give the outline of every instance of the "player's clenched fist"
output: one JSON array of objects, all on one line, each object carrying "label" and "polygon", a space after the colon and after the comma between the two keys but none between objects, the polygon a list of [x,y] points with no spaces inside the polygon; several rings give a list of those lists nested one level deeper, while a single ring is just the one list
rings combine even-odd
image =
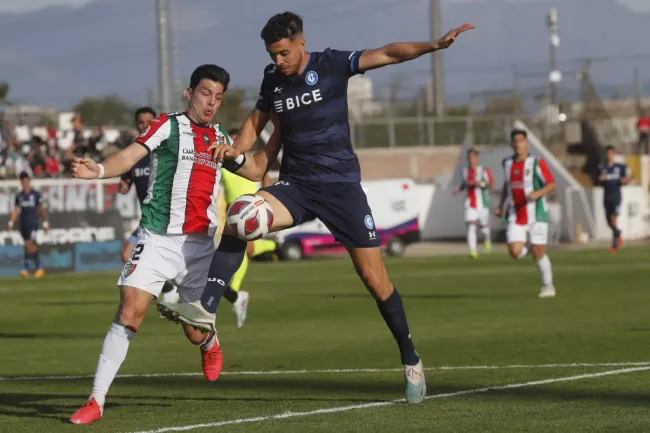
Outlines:
[{"label": "player's clenched fist", "polygon": [[87,179],[95,179],[99,176],[100,172],[100,167],[95,161],[90,158],[84,157],[85,158],[74,157],[72,163],[72,172],[74,178]]}]

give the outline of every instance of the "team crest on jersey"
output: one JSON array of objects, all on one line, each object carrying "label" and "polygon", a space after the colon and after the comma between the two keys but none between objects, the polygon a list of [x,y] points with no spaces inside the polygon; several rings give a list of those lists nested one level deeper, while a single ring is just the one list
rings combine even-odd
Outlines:
[{"label": "team crest on jersey", "polygon": [[318,74],[314,71],[310,71],[306,74],[305,81],[306,83],[311,86],[317,84],[318,80]]},{"label": "team crest on jersey", "polygon": [[123,273],[124,278],[128,278],[134,271],[136,269],[137,265],[136,263],[128,262],[127,263],[125,266]]},{"label": "team crest on jersey", "polygon": [[210,144],[210,140],[208,134],[204,132],[202,135],[202,138],[204,142],[204,144],[208,145]]},{"label": "team crest on jersey", "polygon": [[374,228],[374,221],[371,215],[366,215],[364,221],[365,224],[368,229],[371,230]]}]

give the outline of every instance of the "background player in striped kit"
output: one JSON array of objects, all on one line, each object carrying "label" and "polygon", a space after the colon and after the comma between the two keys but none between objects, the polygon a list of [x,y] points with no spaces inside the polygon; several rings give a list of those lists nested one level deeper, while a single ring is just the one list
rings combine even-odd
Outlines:
[{"label": "background player in striped kit", "polygon": [[629,178],[627,172],[627,165],[615,162],[616,154],[615,148],[610,145],[606,147],[606,162],[600,166],[599,182],[604,191],[604,205],[607,222],[612,230],[612,242],[610,246],[610,251],[615,253],[622,242],[621,232],[617,225],[617,220],[622,200],[621,186],[629,183]]},{"label": "background player in striped kit", "polygon": [[[117,177],[129,170],[147,154],[151,154],[152,162],[147,196],[142,204],[141,230],[131,258],[126,264],[118,282],[121,298],[117,312],[104,342],[97,366],[92,392],[88,400],[69,420],[74,423],[86,424],[102,418],[105,398],[109,388],[127,354],[130,341],[143,321],[147,309],[155,297],[159,296],[165,282],[173,279],[184,302],[193,302],[200,297],[208,279],[208,271],[215,249],[214,244],[217,222],[215,200],[219,190],[221,164],[215,163],[207,148],[214,142],[230,142],[223,126],[210,123],[220,106],[230,78],[228,72],[216,65],[201,65],[193,72],[185,95],[188,101],[188,107],[185,113],[162,114],[150,124],[135,142],[98,164],[89,158],[75,158],[72,166],[74,177],[88,179]],[[195,324],[183,323],[184,332],[190,341],[201,348],[203,373],[207,380],[214,380],[219,376],[222,366],[222,354],[212,320],[208,330],[197,329]]]},{"label": "background player in striped kit", "polygon": [[465,219],[467,226],[467,241],[470,252],[470,257],[474,258],[478,257],[477,245],[477,223],[479,226],[484,239],[484,251],[488,253],[491,249],[491,235],[489,223],[490,209],[490,191],[493,186],[493,177],[489,168],[480,165],[479,156],[479,151],[475,149],[467,150],[468,166],[463,169],[461,175],[461,186],[454,191],[454,195],[462,191],[467,191],[467,196],[465,202]]},{"label": "background player in striped kit", "polygon": [[546,196],[556,189],[555,181],[544,159],[530,154],[527,133],[522,130],[513,130],[511,134],[511,143],[515,154],[503,160],[504,173],[504,183],[501,196],[501,200],[495,212],[496,216],[501,216],[506,199],[510,198],[507,214],[508,223],[507,238],[509,253],[513,258],[518,259],[526,256],[528,252],[527,241],[530,241],[532,253],[542,280],[543,285],[538,297],[543,298],[555,296],[551,263],[546,253],[546,247],[548,239],[549,223]]}]

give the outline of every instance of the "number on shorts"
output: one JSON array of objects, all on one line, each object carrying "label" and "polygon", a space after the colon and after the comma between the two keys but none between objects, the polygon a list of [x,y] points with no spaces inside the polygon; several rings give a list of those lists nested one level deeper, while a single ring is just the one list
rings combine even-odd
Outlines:
[{"label": "number on shorts", "polygon": [[134,248],[131,260],[134,261],[138,261],[142,252],[143,252],[144,246],[143,244],[137,244]]}]

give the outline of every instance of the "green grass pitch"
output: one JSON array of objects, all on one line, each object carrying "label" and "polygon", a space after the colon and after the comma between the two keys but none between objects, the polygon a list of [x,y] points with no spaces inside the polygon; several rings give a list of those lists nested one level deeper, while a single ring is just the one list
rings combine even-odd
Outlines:
[{"label": "green grass pitch", "polygon": [[103,420],[88,426],[72,426],[65,421],[87,398],[101,345],[118,303],[117,273],[49,275],[40,280],[0,279],[0,432],[115,432],[172,431],[345,432],[350,431],[539,432],[650,431],[650,255],[647,247],[623,249],[613,256],[605,251],[551,251],[558,297],[538,300],[539,280],[533,260],[513,261],[498,253],[471,261],[463,257],[388,259],[389,273],[403,297],[414,341],[427,369],[428,399],[418,406],[401,403],[403,384],[397,347],[377,310],[347,260],[314,260],[301,263],[253,264],[243,287],[251,293],[248,323],[241,329],[235,329],[235,319],[227,301],[223,299],[216,323],[224,353],[224,374],[215,382],[206,382],[201,375],[199,350],[185,340],[178,325],[159,319],[153,307],[132,343],[119,377],[109,392]]}]

